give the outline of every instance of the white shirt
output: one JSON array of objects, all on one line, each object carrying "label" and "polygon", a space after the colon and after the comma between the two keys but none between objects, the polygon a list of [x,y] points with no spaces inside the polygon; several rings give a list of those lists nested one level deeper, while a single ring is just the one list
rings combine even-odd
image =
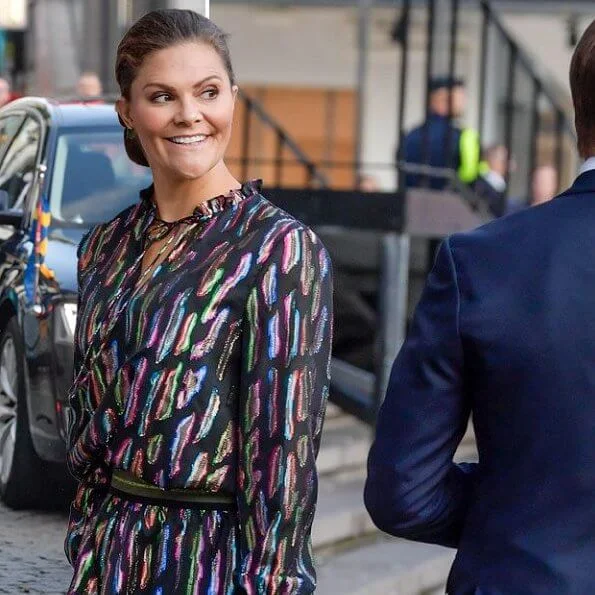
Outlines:
[{"label": "white shirt", "polygon": [[579,175],[580,175],[588,171],[595,170],[595,156],[592,156],[587,159],[582,165],[579,171]]},{"label": "white shirt", "polygon": [[506,188],[506,180],[499,173],[489,169],[489,171],[481,175],[497,192],[504,192]]}]

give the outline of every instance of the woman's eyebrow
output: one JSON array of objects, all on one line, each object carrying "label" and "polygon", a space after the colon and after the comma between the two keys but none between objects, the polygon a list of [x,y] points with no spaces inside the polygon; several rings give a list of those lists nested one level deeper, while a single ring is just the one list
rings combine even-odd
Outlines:
[{"label": "woman's eyebrow", "polygon": [[[175,88],[165,83],[155,82],[150,82],[146,84],[143,88],[144,90],[150,87],[157,87],[165,89],[174,92]],[[220,80],[220,75],[211,75],[192,85],[195,87],[201,86],[208,81],[214,79]]]}]

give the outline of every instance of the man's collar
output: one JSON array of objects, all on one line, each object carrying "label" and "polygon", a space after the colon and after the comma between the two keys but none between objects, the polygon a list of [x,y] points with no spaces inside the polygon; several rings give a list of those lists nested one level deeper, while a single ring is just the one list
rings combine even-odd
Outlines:
[{"label": "man's collar", "polygon": [[595,156],[592,156],[585,160],[585,161],[582,165],[579,171],[579,176],[584,173],[588,171],[595,170]]},{"label": "man's collar", "polygon": [[585,161],[580,169],[579,174],[573,184],[569,189],[562,193],[562,195],[566,195],[590,193],[595,193],[595,157],[591,157]]}]

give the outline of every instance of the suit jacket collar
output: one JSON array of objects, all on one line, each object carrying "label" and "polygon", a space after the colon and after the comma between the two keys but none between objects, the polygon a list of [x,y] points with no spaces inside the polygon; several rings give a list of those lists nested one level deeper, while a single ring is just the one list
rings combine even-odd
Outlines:
[{"label": "suit jacket collar", "polygon": [[595,193],[595,169],[590,169],[579,175],[576,179],[573,185],[566,191],[562,195],[576,194],[591,193]]},{"label": "suit jacket collar", "polygon": [[590,170],[595,170],[595,156],[592,156],[585,160],[581,167],[579,171],[579,175],[586,172]]}]

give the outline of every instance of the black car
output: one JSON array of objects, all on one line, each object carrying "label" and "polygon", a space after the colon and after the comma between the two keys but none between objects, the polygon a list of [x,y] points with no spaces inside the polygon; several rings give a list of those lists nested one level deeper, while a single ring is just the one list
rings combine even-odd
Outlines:
[{"label": "black car", "polygon": [[[82,236],[94,224],[108,220],[138,199],[138,191],[151,183],[150,171],[129,162],[124,149],[122,131],[112,104],[63,104],[40,98],[25,98],[11,103],[0,111],[0,497],[11,507],[44,506],[56,499],[68,481],[64,466],[68,391],[72,378],[73,338],[77,309],[76,250]],[[45,254],[41,248],[44,233],[39,233],[40,205],[51,211]]]}]

